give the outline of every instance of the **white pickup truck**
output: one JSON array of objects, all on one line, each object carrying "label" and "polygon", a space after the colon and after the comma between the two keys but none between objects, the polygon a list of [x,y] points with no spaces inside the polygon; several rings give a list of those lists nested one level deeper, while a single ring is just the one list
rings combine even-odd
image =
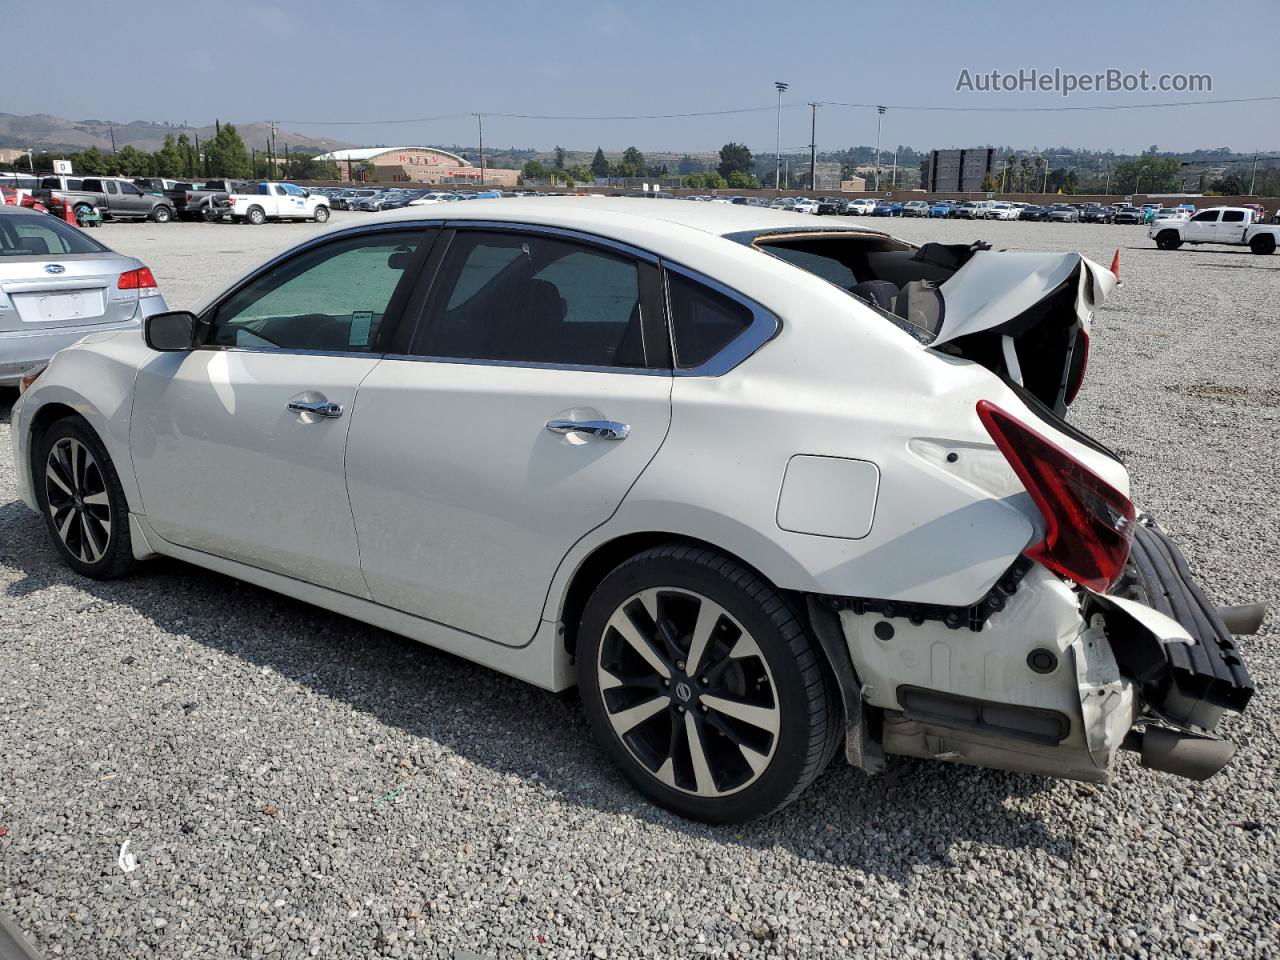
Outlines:
[{"label": "white pickup truck", "polygon": [[1147,235],[1155,240],[1157,247],[1163,250],[1175,250],[1185,243],[1194,244],[1211,243],[1248,246],[1254,254],[1267,255],[1275,252],[1280,234],[1280,226],[1262,224],[1254,222],[1254,212],[1246,207],[1223,207],[1204,208],[1187,219],[1160,219],[1152,222]]},{"label": "white pickup truck", "polygon": [[311,220],[322,223],[328,220],[330,211],[328,198],[321,194],[312,194],[291,183],[263,181],[249,184],[227,195],[225,203],[220,203],[214,211],[215,215],[230,216],[233,221],[259,225],[270,219],[288,219]]}]

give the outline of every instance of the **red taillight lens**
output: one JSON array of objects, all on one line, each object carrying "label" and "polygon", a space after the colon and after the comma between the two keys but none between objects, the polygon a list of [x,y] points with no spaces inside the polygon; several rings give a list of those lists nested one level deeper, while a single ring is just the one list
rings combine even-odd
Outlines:
[{"label": "red taillight lens", "polygon": [[154,277],[149,268],[144,267],[124,272],[119,276],[118,289],[124,290],[129,289],[154,289],[158,286]]},{"label": "red taillight lens", "polygon": [[978,416],[1040,510],[1045,523],[1045,538],[1025,551],[1028,557],[1092,590],[1102,592],[1109,588],[1121,574],[1130,552],[1136,510],[1128,498],[1071,455],[994,404],[982,399],[977,405]]},{"label": "red taillight lens", "polygon": [[1084,382],[1087,369],[1090,343],[1088,333],[1082,328],[1078,331],[1074,351],[1079,351],[1078,367],[1074,353],[1071,361],[1076,370],[1075,374],[1067,389],[1064,402],[1068,405],[1074,402]]}]

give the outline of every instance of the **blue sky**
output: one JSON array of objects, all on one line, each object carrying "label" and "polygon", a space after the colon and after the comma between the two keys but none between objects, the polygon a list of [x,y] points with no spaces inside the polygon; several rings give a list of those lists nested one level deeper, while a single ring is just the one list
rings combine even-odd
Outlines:
[{"label": "blue sky", "polygon": [[[49,113],[76,119],[210,121],[281,119],[287,129],[359,143],[475,143],[475,120],[468,116],[417,123],[370,126],[302,122],[432,117],[475,112],[572,115],[659,114],[771,106],[774,79],[790,82],[782,117],[784,150],[809,142],[809,100],[945,107],[1088,106],[1176,100],[1280,95],[1273,46],[1280,24],[1280,3],[1232,9],[1232,18],[1251,21],[1251,30],[1214,30],[1215,5],[1202,2],[1022,4],[917,0],[898,4],[738,2],[732,4],[546,3],[536,0],[333,0],[191,3],[169,0],[62,1],[55,22],[92,24],[100,55],[51,59],[61,46],[54,23],[44,16],[38,44],[11,34],[5,45],[5,91],[0,109],[13,113]],[[1067,144],[1132,152],[1157,143],[1163,150],[1222,145],[1243,151],[1280,149],[1280,101],[1171,109],[1041,113],[929,112],[889,109],[881,142],[926,148],[993,144],[1026,147]],[[486,119],[486,144],[583,149],[637,145],[644,150],[714,150],[730,139],[772,152],[776,115],[767,110],[720,117],[637,121]],[[1212,93],[956,93],[959,72],[1016,71],[1020,68],[1085,73],[1107,70],[1211,74]],[[821,150],[875,141],[875,111],[828,106],[819,111],[817,142]],[[1241,49],[1245,34],[1259,38],[1256,50]]]}]

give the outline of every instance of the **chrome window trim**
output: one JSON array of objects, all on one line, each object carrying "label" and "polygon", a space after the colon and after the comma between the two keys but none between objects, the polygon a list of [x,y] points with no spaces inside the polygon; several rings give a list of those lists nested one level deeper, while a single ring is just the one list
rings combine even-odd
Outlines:
[{"label": "chrome window trim", "polygon": [[412,355],[395,353],[383,354],[381,359],[403,361],[480,366],[559,370],[575,372],[671,377],[674,373],[669,369],[645,367],[627,367],[546,362],[542,361],[504,360]]},{"label": "chrome window trim", "polygon": [[677,377],[717,377],[726,374],[748,359],[780,332],[783,323],[777,316],[753,300],[723,283],[697,271],[664,259],[660,262],[664,271],[663,282],[666,303],[668,335],[671,339],[672,356],[678,363],[678,353],[675,346],[674,317],[670,300],[670,286],[667,280],[667,273],[675,273],[691,281],[705,286],[750,310],[752,314],[752,321],[748,327],[700,365],[693,367],[676,367],[671,373]]}]

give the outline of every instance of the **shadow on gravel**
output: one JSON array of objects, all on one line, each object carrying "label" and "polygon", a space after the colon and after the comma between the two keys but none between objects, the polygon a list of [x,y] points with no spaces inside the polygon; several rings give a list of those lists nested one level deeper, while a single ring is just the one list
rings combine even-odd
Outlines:
[{"label": "shadow on gravel", "polygon": [[127,579],[103,582],[81,579],[60,563],[46,537],[42,521],[17,500],[0,505],[0,563],[24,575],[6,588],[8,601],[65,584],[104,602],[129,607],[164,630],[281,675],[414,737],[428,740],[492,770],[546,786],[559,800],[611,814],[625,814],[696,840],[772,852],[781,850],[801,859],[851,867],[906,883],[920,866],[948,867],[952,846],[971,842],[1009,848],[1033,848],[1070,860],[1073,841],[1053,834],[1018,801],[1050,789],[1045,779],[893,757],[885,774],[872,778],[838,763],[795,803],[773,817],[744,826],[719,828],[684,821],[653,807],[634,792],[594,744],[574,694],[555,696],[414,642],[221,575],[171,560],[155,560]]}]

